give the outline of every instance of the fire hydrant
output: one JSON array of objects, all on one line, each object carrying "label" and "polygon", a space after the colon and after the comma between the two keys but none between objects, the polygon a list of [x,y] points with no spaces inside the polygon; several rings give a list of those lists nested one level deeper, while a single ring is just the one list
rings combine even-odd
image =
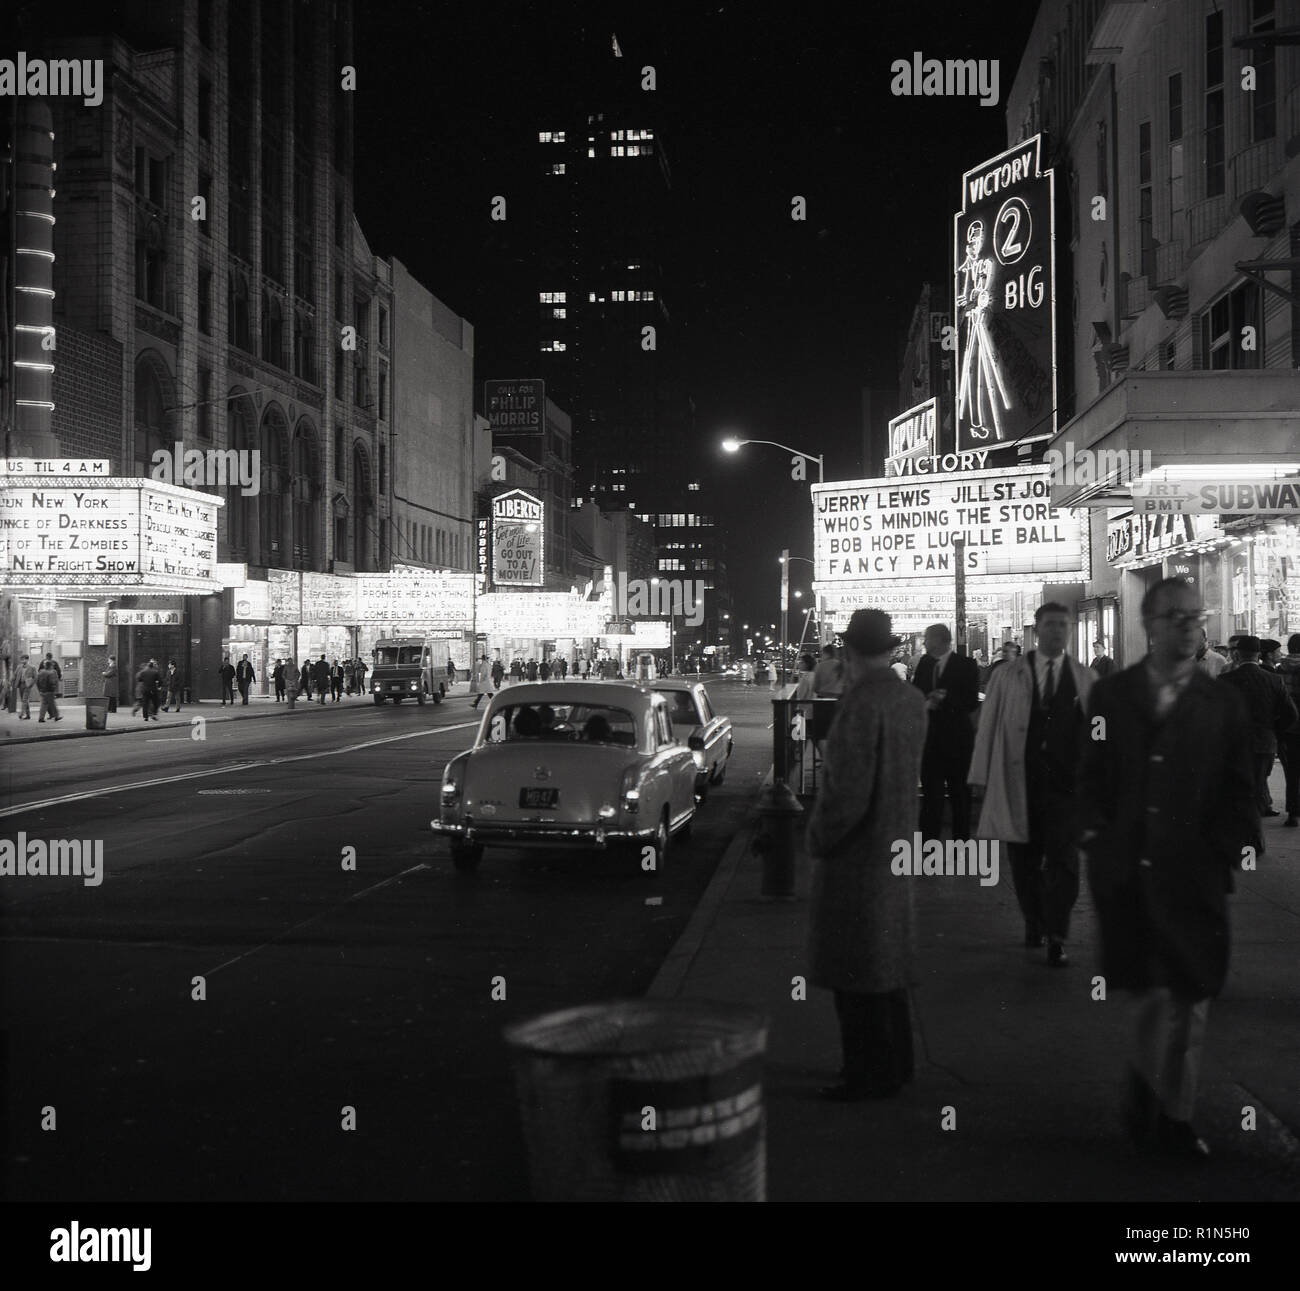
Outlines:
[{"label": "fire hydrant", "polygon": [[759,806],[760,825],[752,844],[753,850],[763,858],[763,873],[761,894],[765,897],[793,900],[795,893],[795,876],[798,832],[801,827],[804,810],[793,791],[784,782],[776,781],[761,796]]}]

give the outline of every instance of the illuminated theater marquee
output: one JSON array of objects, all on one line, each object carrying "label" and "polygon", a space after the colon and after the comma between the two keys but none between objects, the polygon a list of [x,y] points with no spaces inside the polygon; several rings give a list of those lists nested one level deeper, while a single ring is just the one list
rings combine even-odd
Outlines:
[{"label": "illuminated theater marquee", "polygon": [[1064,582],[1087,576],[1086,534],[1078,517],[1050,504],[1050,466],[1025,466],[903,481],[895,477],[813,486],[815,578],[823,590],[862,582],[894,584],[902,580],[951,580],[956,572],[954,540],[965,539],[965,573],[993,580],[1037,575]]},{"label": "illuminated theater marquee", "polygon": [[962,209],[954,218],[955,329],[956,335],[956,448],[961,452],[979,447],[999,448],[1053,436],[1056,422],[1054,221],[1054,171],[1041,169],[1041,134],[968,171],[962,179]]},{"label": "illuminated theater marquee", "polygon": [[492,582],[501,586],[541,586],[544,578],[544,506],[541,500],[519,490],[514,490],[493,499],[493,559]]},{"label": "illuminated theater marquee", "polygon": [[0,488],[0,582],[12,586],[50,586],[62,588],[155,588],[206,593],[221,590],[215,576],[217,550],[217,514],[222,501],[210,495],[154,482],[142,486],[139,480],[95,478],[79,483],[37,481]]}]

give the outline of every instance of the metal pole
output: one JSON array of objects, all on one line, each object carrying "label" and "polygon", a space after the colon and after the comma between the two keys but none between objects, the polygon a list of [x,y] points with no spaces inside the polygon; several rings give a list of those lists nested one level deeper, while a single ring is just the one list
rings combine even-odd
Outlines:
[{"label": "metal pole", "polygon": [[781,558],[782,570],[780,598],[782,619],[781,630],[781,645],[780,668],[778,675],[779,682],[784,684],[787,655],[787,637],[789,578],[788,572],[790,560],[790,554],[788,549],[784,549]]},{"label": "metal pole", "polygon": [[965,553],[966,541],[964,537],[956,537],[953,541],[954,560],[956,564],[955,583],[956,618],[954,648],[958,654],[966,654],[967,635]]}]

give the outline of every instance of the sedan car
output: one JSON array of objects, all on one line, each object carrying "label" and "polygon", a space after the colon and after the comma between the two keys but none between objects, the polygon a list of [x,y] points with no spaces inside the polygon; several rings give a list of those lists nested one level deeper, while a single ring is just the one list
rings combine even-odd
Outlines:
[{"label": "sedan car", "polygon": [[431,822],[434,832],[450,839],[452,860],[458,870],[476,869],[486,846],[561,849],[637,848],[645,872],[663,870],[674,834],[687,838],[695,809],[696,764],[692,751],[676,742],[665,697],[639,685],[585,681],[516,684],[496,694],[485,712],[473,746],[447,763],[440,792],[439,818]]},{"label": "sedan car", "polygon": [[653,689],[664,696],[669,705],[669,715],[678,740],[693,750],[696,766],[696,795],[702,802],[710,785],[719,785],[723,782],[733,745],[732,724],[729,718],[715,714],[704,684],[683,680],[667,679],[654,683]]}]

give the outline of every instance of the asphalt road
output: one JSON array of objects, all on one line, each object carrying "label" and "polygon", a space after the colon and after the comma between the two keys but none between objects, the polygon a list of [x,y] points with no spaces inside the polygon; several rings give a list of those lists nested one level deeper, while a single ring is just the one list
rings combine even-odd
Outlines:
[{"label": "asphalt road", "polygon": [[[0,1004],[5,1032],[6,1200],[507,1200],[527,1197],[525,1158],[502,1027],[555,1008],[643,993],[682,929],[770,763],[769,692],[722,682],[713,689],[717,708],[734,716],[737,745],[727,783],[710,794],[689,844],[680,844],[659,876],[598,856],[489,851],[477,875],[458,875],[429,829],[444,761],[468,744],[477,718],[461,695],[438,707],[340,705],[338,710],[208,725],[204,742],[168,726],[106,739],[62,740],[7,751],[0,836],[103,840],[104,880],[94,888],[75,878],[5,878],[0,916]],[[343,1130],[344,1107],[355,1108],[355,1130]],[[505,1000],[492,999],[496,977],[505,979]],[[355,849],[355,870],[343,868],[344,849]]]}]

